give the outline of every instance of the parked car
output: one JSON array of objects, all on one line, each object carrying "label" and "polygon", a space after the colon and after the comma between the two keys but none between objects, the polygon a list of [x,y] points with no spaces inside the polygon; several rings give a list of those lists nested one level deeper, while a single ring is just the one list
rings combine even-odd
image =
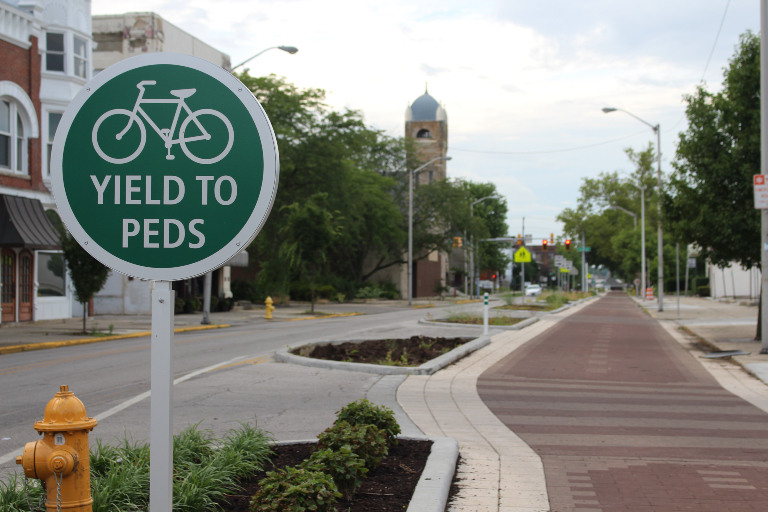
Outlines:
[{"label": "parked car", "polygon": [[540,285],[531,285],[526,288],[525,293],[526,296],[537,296],[542,293],[542,289]]}]

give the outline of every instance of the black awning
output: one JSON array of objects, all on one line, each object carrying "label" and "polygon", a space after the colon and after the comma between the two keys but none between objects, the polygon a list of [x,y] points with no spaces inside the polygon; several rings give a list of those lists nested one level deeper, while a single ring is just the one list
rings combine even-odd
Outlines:
[{"label": "black awning", "polygon": [[0,247],[21,247],[31,249],[60,249],[58,233],[49,220],[46,214],[42,204],[39,200],[0,194]]}]

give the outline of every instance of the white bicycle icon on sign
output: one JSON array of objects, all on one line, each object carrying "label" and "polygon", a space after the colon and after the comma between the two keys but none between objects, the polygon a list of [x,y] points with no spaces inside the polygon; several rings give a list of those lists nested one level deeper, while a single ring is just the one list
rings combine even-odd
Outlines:
[{"label": "white bicycle icon on sign", "polygon": [[[234,138],[233,128],[227,117],[218,111],[210,109],[201,109],[193,112],[187,105],[184,100],[195,93],[197,89],[187,89],[173,90],[169,93],[179,99],[144,99],[145,86],[157,84],[154,80],[140,81],[137,86],[140,92],[132,111],[124,109],[115,109],[105,112],[95,123],[92,133],[92,140],[94,148],[98,155],[106,161],[115,164],[123,164],[134,160],[142,151],[146,142],[146,128],[144,122],[139,114],[144,118],[161,138],[167,150],[166,160],[172,160],[176,157],[170,153],[174,144],[180,145],[185,155],[194,162],[202,164],[213,164],[223,159],[231,150]],[[102,150],[98,142],[98,131],[104,121],[108,118],[119,115],[128,117],[128,122],[124,129],[115,135],[116,140],[121,140],[135,122],[140,130],[140,142],[138,148],[129,156],[122,158],[111,157]],[[211,136],[198,119],[201,115],[211,115],[216,117],[224,123],[227,129],[228,137],[227,145],[219,155],[211,158],[200,158],[194,155],[187,147],[187,143],[197,141],[210,140]],[[158,104],[177,104],[175,115],[170,129],[160,129],[140,105],[149,103]],[[186,111],[187,116],[181,124],[177,139],[173,138],[182,108]],[[185,138],[185,133],[192,121],[201,134]]]}]

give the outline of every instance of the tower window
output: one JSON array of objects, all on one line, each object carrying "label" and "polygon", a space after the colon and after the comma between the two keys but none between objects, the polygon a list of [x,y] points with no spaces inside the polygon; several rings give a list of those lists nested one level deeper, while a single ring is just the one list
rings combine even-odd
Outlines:
[{"label": "tower window", "polygon": [[432,138],[431,133],[426,129],[421,129],[417,134],[416,138]]}]

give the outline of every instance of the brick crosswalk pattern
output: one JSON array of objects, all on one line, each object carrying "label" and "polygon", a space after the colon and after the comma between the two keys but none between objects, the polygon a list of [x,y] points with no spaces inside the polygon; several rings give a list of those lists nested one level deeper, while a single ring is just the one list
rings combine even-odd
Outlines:
[{"label": "brick crosswalk pattern", "polygon": [[715,379],[656,322],[623,295],[608,295],[562,321],[488,369],[477,381],[479,395],[495,415],[542,457],[552,512],[768,511],[768,414],[722,388]]}]

